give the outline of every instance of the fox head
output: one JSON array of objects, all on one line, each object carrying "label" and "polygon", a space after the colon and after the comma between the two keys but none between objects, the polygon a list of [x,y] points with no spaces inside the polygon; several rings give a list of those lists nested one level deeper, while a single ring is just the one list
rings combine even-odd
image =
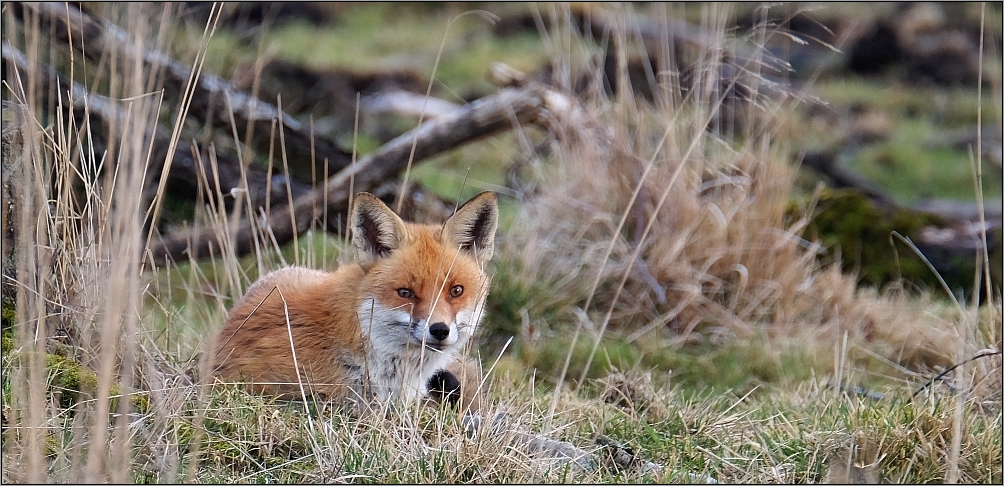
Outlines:
[{"label": "fox head", "polygon": [[400,355],[402,348],[420,349],[426,356],[462,348],[480,322],[489,285],[486,267],[493,254],[498,217],[496,193],[486,191],[475,196],[461,207],[441,226],[406,223],[380,200],[367,192],[355,195],[349,220],[356,262],[364,272],[357,311],[363,333],[368,335],[375,352]]}]

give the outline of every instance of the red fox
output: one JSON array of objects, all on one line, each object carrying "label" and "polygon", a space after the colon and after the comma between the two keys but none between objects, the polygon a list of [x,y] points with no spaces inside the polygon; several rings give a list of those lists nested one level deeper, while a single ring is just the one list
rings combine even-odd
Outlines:
[{"label": "red fox", "polygon": [[232,308],[209,356],[214,375],[224,381],[247,381],[253,391],[299,397],[302,390],[334,401],[399,400],[409,403],[430,395],[432,399],[473,402],[481,372],[457,358],[481,320],[490,283],[486,268],[493,255],[498,216],[497,196],[489,190],[474,196],[441,226],[406,223],[373,194],[360,193],[355,196],[348,221],[356,260],[330,273],[291,265],[261,277]]}]

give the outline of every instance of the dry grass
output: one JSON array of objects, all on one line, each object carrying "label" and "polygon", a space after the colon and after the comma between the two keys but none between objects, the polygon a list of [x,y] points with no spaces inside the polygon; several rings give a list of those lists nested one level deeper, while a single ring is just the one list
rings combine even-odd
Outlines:
[{"label": "dry grass", "polygon": [[[842,342],[851,349],[864,348],[899,366],[915,370],[948,366],[1001,339],[992,326],[986,336],[975,335],[976,308],[934,313],[938,296],[914,296],[894,287],[880,290],[856,287],[854,275],[842,275],[836,266],[821,266],[815,255],[822,248],[801,238],[812,208],[803,208],[804,217],[787,210],[795,175],[787,138],[793,132],[789,113],[801,101],[795,96],[779,99],[758,95],[747,101],[728,91],[758,93],[756,85],[728,86],[714,52],[708,53],[699,85],[718,88],[686,90],[669,85],[664,96],[649,104],[623,92],[610,99],[600,93],[584,100],[589,122],[611,131],[597,135],[591,126],[553,142],[554,160],[539,164],[539,194],[527,198],[510,234],[515,251],[502,256],[518,268],[512,277],[516,285],[538,290],[528,306],[530,316],[559,308],[564,314],[535,326],[561,328],[571,322],[594,343],[609,328],[630,341],[653,339],[681,342],[711,338],[713,342],[749,339],[765,329],[772,336],[799,337],[810,352],[830,350]],[[568,69],[567,80],[601,71],[588,65]],[[709,26],[720,24],[728,9],[709,9]],[[742,136],[726,137],[720,127],[742,126]],[[658,64],[674,71],[672,59],[658,59]],[[720,29],[720,46],[730,41]],[[745,67],[756,75],[756,64]]]},{"label": "dry grass", "polygon": [[[145,278],[139,264],[144,236],[141,191],[148,158],[145,137],[157,121],[159,98],[150,94],[151,75],[123,59],[108,60],[117,77],[110,84],[111,96],[129,100],[129,119],[109,128],[116,142],[107,155],[87,152],[87,129],[57,115],[44,126],[32,118],[25,140],[38,142],[39,155],[23,161],[15,180],[24,190],[18,227],[36,231],[21,231],[18,247],[20,286],[17,298],[17,346],[9,380],[10,427],[5,433],[5,479],[17,481],[128,481],[131,461],[131,401],[121,400],[144,385],[137,373],[149,356],[141,350],[146,340],[139,329]],[[82,367],[93,372],[93,380],[78,379],[85,396],[70,412],[54,406],[50,392],[51,370],[45,366],[48,339],[61,329],[70,329],[74,346],[67,354]],[[61,113],[38,106],[37,79],[25,73],[4,80],[10,97],[28,106],[31,113]],[[23,31],[25,47],[31,63],[43,62],[39,55],[47,45],[40,28]],[[158,39],[148,22],[140,22],[129,32],[138,40]],[[47,465],[54,451],[59,459],[53,472]],[[142,19],[138,6],[131,6],[129,16]]]},{"label": "dry grass", "polygon": [[[535,166],[536,194],[527,196],[501,242],[498,270],[505,286],[534,290],[522,311],[547,340],[573,332],[597,354],[604,333],[673,349],[705,338],[717,346],[767,334],[767,344],[784,342],[827,357],[813,378],[790,388],[764,387],[756,393],[697,397],[635,368],[592,381],[568,375],[582,386],[572,392],[508,361],[493,374],[492,411],[507,414],[510,427],[494,436],[486,427],[471,436],[453,413],[423,407],[355,417],[320,403],[279,403],[229,387],[209,386],[197,366],[202,340],[254,276],[286,261],[325,267],[344,259],[340,244],[320,237],[301,238],[297,245],[239,260],[230,250],[208,263],[148,268],[140,258],[151,208],[140,198],[145,173],[151,165],[145,133],[167,112],[181,136],[185,110],[161,105],[155,77],[127,59],[110,59],[96,67],[57,51],[37,25],[7,35],[37,64],[56,56],[130,109],[130,122],[110,129],[116,143],[107,154],[90,151],[88,129],[71,120],[38,116],[61,111],[41,106],[32,76],[5,78],[5,96],[26,104],[36,116],[29,129],[36,151],[12,175],[24,191],[17,226],[22,229],[17,246],[19,276],[14,334],[3,338],[3,482],[555,482],[698,481],[708,476],[729,482],[818,482],[827,478],[831,456],[871,467],[876,477],[895,482],[941,481],[1001,481],[1000,356],[975,361],[954,371],[952,389],[939,382],[913,400],[909,398],[920,372],[958,362],[1001,341],[1001,307],[948,306],[929,296],[856,288],[853,278],[816,262],[813,244],[799,238],[805,221],[785,212],[795,175],[787,160],[788,111],[799,101],[758,97],[750,103],[727,96],[714,51],[706,53],[701,86],[717,88],[686,90],[672,84],[652,103],[637,100],[627,88],[610,98],[596,92],[583,98],[584,122],[549,141],[551,156]],[[514,432],[540,433],[593,450],[596,433],[615,437],[664,470],[578,471],[529,457]],[[547,38],[559,79],[574,79],[589,70],[589,43],[573,34],[557,6]],[[162,10],[131,3],[107,10],[137,43],[167,51],[171,33]],[[826,383],[851,383],[867,360],[879,360],[896,372],[885,398],[875,401],[836,391]],[[706,10],[706,27],[720,33],[722,46],[734,41],[723,33],[729,7],[715,6]],[[220,223],[237,215],[212,207],[199,209],[198,221]],[[617,13],[626,33],[634,19],[630,10]],[[71,329],[70,346],[59,344],[58,330]]]}]

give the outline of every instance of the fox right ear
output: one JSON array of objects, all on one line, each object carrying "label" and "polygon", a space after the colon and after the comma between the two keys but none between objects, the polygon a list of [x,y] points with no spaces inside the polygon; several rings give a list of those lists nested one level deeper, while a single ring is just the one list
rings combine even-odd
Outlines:
[{"label": "fox right ear", "polygon": [[494,250],[494,239],[498,221],[498,206],[496,193],[489,191],[485,191],[472,198],[462,206],[444,223],[443,234],[462,251],[470,252],[482,265],[486,264],[492,258]]},{"label": "fox right ear", "polygon": [[356,195],[353,201],[349,224],[352,234],[351,240],[355,249],[355,258],[357,263],[365,269],[371,266],[378,259],[386,256],[399,247],[400,243],[404,237],[406,230],[404,223],[396,214],[379,199],[371,194],[362,191]]}]

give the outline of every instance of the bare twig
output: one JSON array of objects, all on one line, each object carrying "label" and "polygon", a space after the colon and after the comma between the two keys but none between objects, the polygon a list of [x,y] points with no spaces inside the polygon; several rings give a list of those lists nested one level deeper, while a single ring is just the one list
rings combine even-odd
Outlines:
[{"label": "bare twig", "polygon": [[914,398],[921,392],[929,387],[938,380],[954,370],[968,363],[987,357],[1001,355],[1003,351],[997,350],[991,350],[989,351],[984,351],[970,358],[949,367],[929,380],[912,394],[912,398]]}]

